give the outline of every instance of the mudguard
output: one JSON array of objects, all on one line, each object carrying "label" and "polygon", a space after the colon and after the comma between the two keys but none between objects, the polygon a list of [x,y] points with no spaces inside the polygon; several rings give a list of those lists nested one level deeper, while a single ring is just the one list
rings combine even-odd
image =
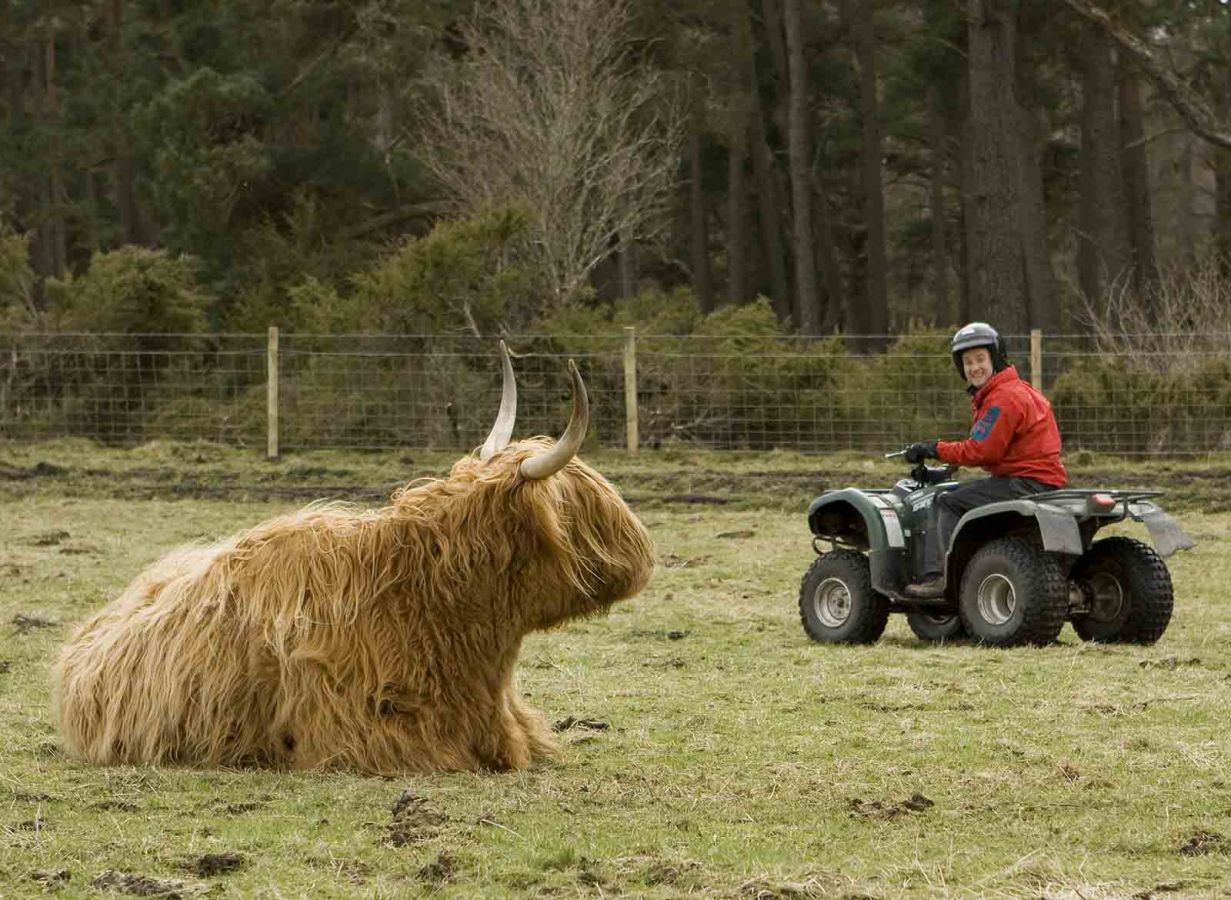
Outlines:
[{"label": "mudguard", "polygon": [[845,520],[856,514],[862,519],[867,536],[867,547],[873,588],[883,592],[897,592],[905,577],[906,538],[898,512],[898,506],[888,493],[877,493],[850,488],[828,492],[813,500],[808,510],[808,522],[813,533],[822,537],[827,536],[819,521],[826,511],[839,512]]},{"label": "mudguard", "polygon": [[1145,525],[1158,554],[1165,558],[1180,550],[1192,549],[1195,544],[1174,519],[1163,511],[1155,504],[1147,500],[1138,500],[1127,503],[1129,517]]},{"label": "mudguard", "polygon": [[993,516],[1006,513],[1014,513],[1023,517],[1036,519],[1044,549],[1048,551],[1078,556],[1084,552],[1082,537],[1076,520],[1071,511],[1029,499],[1016,499],[993,503],[978,507],[964,514],[955,528],[948,549],[950,553],[962,535],[962,531],[972,523]]}]

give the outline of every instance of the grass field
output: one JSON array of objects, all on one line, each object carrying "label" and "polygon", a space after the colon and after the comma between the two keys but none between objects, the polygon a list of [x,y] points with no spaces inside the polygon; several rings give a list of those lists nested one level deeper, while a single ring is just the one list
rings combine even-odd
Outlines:
[{"label": "grass field", "polygon": [[767,454],[598,456],[598,465],[626,490],[656,540],[659,566],[647,592],[609,615],[527,640],[519,669],[521,687],[561,730],[560,762],[517,774],[447,774],[387,780],[341,774],[90,767],[63,757],[49,711],[47,669],[74,623],[114,594],[144,565],[178,543],[219,537],[318,495],[376,500],[402,479],[441,469],[448,456],[312,454],[270,463],[221,448],[158,446],[112,452],[76,443],[0,449],[0,896],[201,895],[224,897],[578,896],[711,897],[1214,897],[1231,895],[1231,520],[1227,470],[1208,461],[1151,467],[1091,459],[1075,478],[1127,486],[1159,482],[1174,490],[1172,509],[1199,544],[1170,562],[1178,600],[1173,624],[1155,647],[1084,646],[1067,626],[1057,646],[1006,651],[919,642],[896,617],[879,645],[864,648],[822,647],[805,639],[796,605],[799,579],[813,556],[801,507],[821,487],[839,483],[888,484],[901,469],[862,461]]}]

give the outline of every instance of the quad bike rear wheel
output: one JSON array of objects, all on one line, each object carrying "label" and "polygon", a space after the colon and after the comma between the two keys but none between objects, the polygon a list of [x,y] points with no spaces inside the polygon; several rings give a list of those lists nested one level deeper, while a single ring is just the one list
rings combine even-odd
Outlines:
[{"label": "quad bike rear wheel", "polygon": [[799,600],[801,619],[804,629],[812,639],[819,642],[856,644],[877,642],[885,628],[889,613],[889,600],[872,588],[869,562],[864,553],[843,549],[822,554],[812,564],[802,579]]},{"label": "quad bike rear wheel", "polygon": [[966,633],[959,615],[954,613],[909,612],[907,616],[907,621],[911,630],[918,638],[928,641],[957,640],[965,637]]},{"label": "quad bike rear wheel", "polygon": [[1159,639],[1170,622],[1174,604],[1171,578],[1164,562],[1152,548],[1141,542],[1127,537],[1111,537],[1095,542],[1074,566],[1069,578],[1082,589],[1089,601],[1090,613],[1072,616],[1074,629],[1083,640],[1108,643],[1153,643]]},{"label": "quad bike rear wheel", "polygon": [[983,644],[1005,647],[1028,644],[1045,645],[1055,640],[1064,624],[1068,607],[1067,582],[1056,559],[1034,544],[1020,538],[1006,537],[989,542],[976,552],[965,569],[959,594],[959,610],[961,621],[971,638]]}]

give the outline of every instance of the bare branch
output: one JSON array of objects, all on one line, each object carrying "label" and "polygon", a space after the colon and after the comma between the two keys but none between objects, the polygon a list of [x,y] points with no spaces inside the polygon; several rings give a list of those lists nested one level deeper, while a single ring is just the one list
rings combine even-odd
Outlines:
[{"label": "bare branch", "polygon": [[532,242],[538,259],[558,300],[576,295],[592,270],[624,241],[652,239],[665,223],[665,210],[676,175],[681,126],[678,100],[666,75],[640,60],[630,42],[628,0],[575,0],[569,3],[545,3],[540,0],[497,0],[462,31],[469,55],[457,65],[440,64],[428,79],[438,104],[419,139],[425,163],[463,208],[511,206],[526,210],[532,223]]},{"label": "bare branch", "polygon": [[1195,134],[1210,143],[1231,150],[1231,135],[1217,119],[1200,96],[1158,61],[1145,43],[1112,20],[1108,13],[1087,0],[1065,0],[1066,4],[1077,13],[1100,28],[1139,65],[1143,73]]}]

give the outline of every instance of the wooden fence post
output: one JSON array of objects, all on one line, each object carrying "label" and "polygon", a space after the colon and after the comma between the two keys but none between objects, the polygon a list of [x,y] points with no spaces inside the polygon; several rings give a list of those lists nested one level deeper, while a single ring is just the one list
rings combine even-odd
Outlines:
[{"label": "wooden fence post", "polygon": [[1042,330],[1033,328],[1030,333],[1030,384],[1037,390],[1043,393],[1042,339]]},{"label": "wooden fence post", "polygon": [[277,326],[270,326],[268,330],[267,351],[267,459],[276,460],[280,458],[279,435],[279,334]]},{"label": "wooden fence post", "polygon": [[635,328],[627,325],[624,329],[625,335],[625,342],[623,358],[624,380],[624,396],[626,412],[626,427],[627,449],[629,453],[636,454],[639,448],[638,417]]}]

